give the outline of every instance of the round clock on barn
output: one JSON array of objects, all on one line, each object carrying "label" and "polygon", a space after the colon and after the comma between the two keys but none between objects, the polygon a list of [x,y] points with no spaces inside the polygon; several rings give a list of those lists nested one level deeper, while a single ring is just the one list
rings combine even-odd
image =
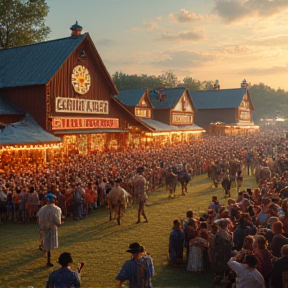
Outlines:
[{"label": "round clock on barn", "polygon": [[90,87],[91,82],[90,79],[91,79],[90,74],[88,70],[85,66],[81,65],[76,65],[78,66],[74,67],[71,78],[71,81],[74,89],[76,93],[80,94],[84,94],[88,92]]}]

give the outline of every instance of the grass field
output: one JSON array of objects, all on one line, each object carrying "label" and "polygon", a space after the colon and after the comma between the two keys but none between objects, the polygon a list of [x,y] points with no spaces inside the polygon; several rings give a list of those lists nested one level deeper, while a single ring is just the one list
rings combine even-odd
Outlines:
[{"label": "grass field", "polygon": [[[8,222],[0,223],[1,262],[0,275],[0,288],[25,287],[43,288],[49,274],[60,267],[56,262],[59,254],[65,251],[71,252],[75,263],[86,262],[82,274],[82,287],[89,288],[99,287],[108,288],[115,286],[115,278],[123,263],[131,257],[126,251],[130,243],[137,242],[145,246],[147,252],[151,254],[153,259],[156,273],[153,282],[154,287],[183,287],[200,288],[212,287],[211,283],[213,276],[210,271],[203,274],[192,274],[186,271],[185,266],[181,268],[173,268],[168,265],[168,242],[173,220],[185,218],[186,212],[190,207],[197,214],[206,211],[212,196],[217,195],[221,203],[227,204],[222,188],[213,189],[206,175],[193,178],[190,184],[186,196],[180,196],[180,187],[178,187],[175,199],[168,200],[168,192],[162,187],[156,192],[150,193],[146,208],[146,212],[149,222],[136,225],[137,217],[137,211],[129,207],[125,213],[120,226],[116,225],[115,221],[108,221],[108,210],[101,207],[79,222],[68,219],[59,229],[59,248],[52,251],[52,261],[55,265],[51,268],[45,267],[46,259],[44,253],[38,250],[38,241],[37,224],[19,224]],[[255,188],[256,184],[254,177],[244,177],[243,189],[250,188]],[[232,198],[236,197],[236,189],[232,188]]]}]

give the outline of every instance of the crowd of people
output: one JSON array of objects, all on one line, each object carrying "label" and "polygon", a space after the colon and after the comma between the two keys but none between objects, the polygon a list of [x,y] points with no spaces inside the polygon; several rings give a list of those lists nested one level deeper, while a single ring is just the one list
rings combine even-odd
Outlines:
[{"label": "crowd of people", "polygon": [[[262,165],[272,170],[271,179],[262,179],[257,188],[239,192],[237,199],[229,199],[225,205],[218,202],[214,196],[206,214],[194,219],[193,211],[188,211],[186,221],[175,220],[170,237],[169,252],[171,263],[176,266],[183,262],[183,256],[186,251],[187,271],[204,272],[208,264],[212,267],[215,273],[215,284],[228,276],[234,279],[229,266],[237,272],[235,261],[241,263],[246,260],[246,264],[252,269],[258,268],[267,286],[276,287],[273,281],[273,263],[277,264],[276,258],[286,257],[285,246],[288,234],[288,212],[285,188],[288,184],[288,157],[286,139],[282,133],[268,133],[258,132],[251,135],[221,136],[204,135],[192,143],[133,151],[119,152],[114,151],[84,155],[76,155],[37,165],[27,165],[27,161],[13,161],[0,172],[0,207],[1,221],[35,222],[43,207],[49,206],[49,195],[55,195],[52,202],[60,208],[62,217],[80,220],[99,207],[107,204],[109,192],[117,191],[117,185],[120,185],[133,195],[135,187],[134,180],[139,178],[145,186],[138,210],[138,224],[142,215],[147,223],[148,219],[144,211],[146,196],[146,192],[150,193],[165,183],[166,171],[189,171],[192,177],[209,172],[209,168],[216,163],[225,175],[232,160],[240,163],[242,175],[252,174],[256,167]],[[247,255],[254,255],[255,259],[250,257],[246,259]],[[117,221],[120,226],[120,217]],[[48,255],[47,266],[50,260]],[[39,250],[43,248],[40,243]]]},{"label": "crowd of people", "polygon": [[[184,168],[194,176],[206,173],[212,162],[217,162],[224,167],[229,161],[236,160],[240,162],[242,167],[248,168],[247,173],[252,173],[252,167],[270,158],[277,157],[278,169],[284,169],[287,161],[285,151],[286,140],[281,134],[277,135],[272,133],[261,133],[245,136],[212,136],[206,135],[192,143],[166,147],[162,147],[152,150],[142,150],[126,152],[115,152],[95,153],[87,155],[76,155],[68,157],[64,160],[57,160],[39,165],[32,165],[22,164],[21,159],[12,163],[0,172],[0,206],[1,220],[20,221],[26,222],[33,221],[39,208],[44,205],[46,200],[45,196],[49,191],[57,196],[57,203],[65,217],[72,215],[74,219],[82,219],[90,210],[105,204],[106,196],[112,187],[116,179],[122,178],[122,187],[131,193],[132,187],[132,181],[137,167],[144,166],[143,174],[147,183],[147,193],[156,190],[160,185],[164,185],[165,174],[170,167]],[[281,175],[280,181],[287,181],[286,177]]]},{"label": "crowd of people", "polygon": [[269,187],[264,185],[253,189],[248,188],[244,191],[239,191],[236,199],[227,198],[227,203],[220,203],[214,195],[205,213],[196,219],[192,210],[187,211],[185,220],[174,220],[169,240],[169,256],[171,265],[181,267],[186,261],[186,270],[196,273],[202,273],[212,268],[215,275],[214,284],[224,281],[230,281],[230,288],[235,283],[237,287],[283,288],[282,273],[288,270],[288,198],[282,194],[282,190],[277,191],[275,182],[271,181]]}]

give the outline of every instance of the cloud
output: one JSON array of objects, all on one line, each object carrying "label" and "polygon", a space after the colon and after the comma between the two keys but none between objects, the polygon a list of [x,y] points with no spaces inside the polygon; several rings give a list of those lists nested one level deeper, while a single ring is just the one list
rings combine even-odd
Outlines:
[{"label": "cloud", "polygon": [[226,54],[234,54],[238,56],[240,55],[238,54],[243,54],[248,52],[249,50],[247,45],[230,45],[232,46],[227,46],[223,48],[220,48],[219,51],[223,51],[225,55]]},{"label": "cloud", "polygon": [[173,35],[169,33],[165,33],[161,34],[159,41],[175,41],[175,40],[179,42],[199,42],[203,41],[208,38],[200,31],[190,31],[188,32],[176,34]]},{"label": "cloud", "polygon": [[267,68],[249,68],[240,70],[239,68],[238,74],[241,74],[255,76],[255,75],[262,76],[269,76],[281,73],[287,73],[287,69],[286,66],[282,65],[284,66],[274,66]]},{"label": "cloud", "polygon": [[201,15],[196,15],[195,13],[187,11],[188,10],[182,9],[178,12],[169,14],[169,18],[172,19],[173,22],[177,23],[181,23],[194,22],[202,19],[204,17]]},{"label": "cloud", "polygon": [[253,45],[267,46],[271,47],[280,46],[287,46],[288,40],[288,35],[279,35],[281,36],[272,37],[268,37],[264,39],[255,39],[251,40],[251,43],[255,44]]},{"label": "cloud", "polygon": [[148,32],[151,32],[155,30],[159,29],[159,27],[158,23],[152,20],[148,21],[143,21],[143,25],[147,28],[144,29]]},{"label": "cloud", "polygon": [[288,9],[288,0],[214,0],[214,8],[212,12],[216,14],[221,18],[227,23],[229,23],[242,20],[246,18],[250,18],[252,16],[263,17],[267,17],[279,13],[285,9]]},{"label": "cloud", "polygon": [[156,61],[151,64],[154,65],[159,65],[167,67],[176,68],[180,68],[192,66],[201,66],[208,62],[209,62],[214,60],[218,58],[214,55],[210,53],[202,53],[194,51],[177,51],[173,52],[170,52],[162,53],[158,56],[158,60],[159,59],[163,58],[163,60]]},{"label": "cloud", "polygon": [[115,40],[106,38],[101,38],[103,39],[98,39],[96,42],[97,45],[106,46],[111,46],[116,44],[117,42]]}]

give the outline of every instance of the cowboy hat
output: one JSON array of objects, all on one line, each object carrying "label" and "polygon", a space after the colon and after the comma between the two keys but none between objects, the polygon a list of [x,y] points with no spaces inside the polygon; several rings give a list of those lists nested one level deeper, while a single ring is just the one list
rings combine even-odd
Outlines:
[{"label": "cowboy hat", "polygon": [[139,253],[144,252],[144,247],[139,244],[138,242],[133,242],[135,243],[131,243],[129,246],[129,249],[125,252],[134,253]]}]

